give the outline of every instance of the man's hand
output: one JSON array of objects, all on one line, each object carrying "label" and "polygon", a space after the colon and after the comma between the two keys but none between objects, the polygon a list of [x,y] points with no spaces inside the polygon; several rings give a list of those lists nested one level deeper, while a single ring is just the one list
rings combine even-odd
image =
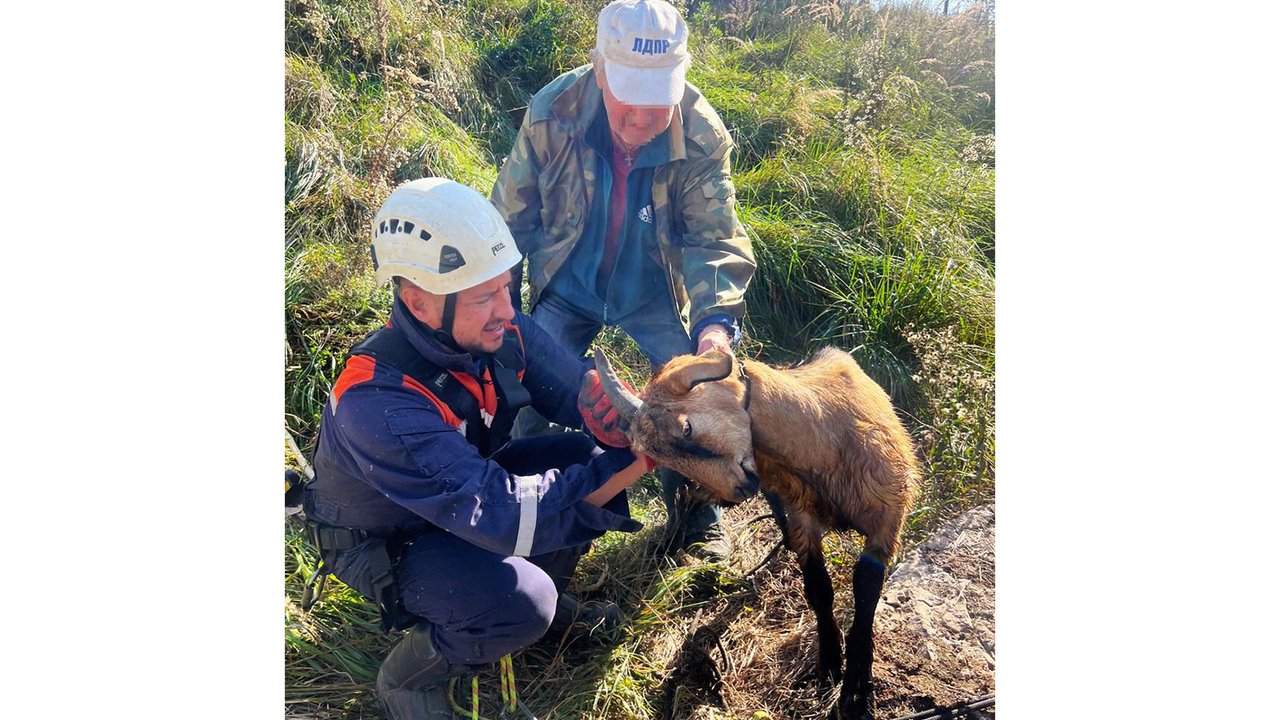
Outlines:
[{"label": "man's hand", "polygon": [[727,354],[733,354],[730,344],[730,338],[724,326],[713,321],[705,327],[699,335],[696,355],[700,355],[710,348],[715,348]]},{"label": "man's hand", "polygon": [[590,433],[599,441],[612,447],[625,448],[630,446],[630,441],[619,427],[619,417],[616,409],[605,394],[596,370],[592,369],[584,377],[582,386],[578,398],[578,408]]},{"label": "man's hand", "polygon": [[605,484],[583,498],[585,502],[602,508],[606,503],[620,492],[631,486],[641,475],[654,469],[655,465],[651,459],[646,456],[639,455],[634,462],[608,479]]}]

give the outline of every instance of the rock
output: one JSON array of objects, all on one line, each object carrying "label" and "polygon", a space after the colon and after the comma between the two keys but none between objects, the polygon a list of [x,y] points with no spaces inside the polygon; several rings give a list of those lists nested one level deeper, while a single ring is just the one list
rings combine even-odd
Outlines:
[{"label": "rock", "polygon": [[905,710],[898,715],[929,709],[919,701],[925,697],[937,707],[948,707],[994,693],[994,582],[995,516],[993,504],[968,510],[943,526],[921,545],[905,554],[885,584],[875,630],[875,679],[880,706]]}]

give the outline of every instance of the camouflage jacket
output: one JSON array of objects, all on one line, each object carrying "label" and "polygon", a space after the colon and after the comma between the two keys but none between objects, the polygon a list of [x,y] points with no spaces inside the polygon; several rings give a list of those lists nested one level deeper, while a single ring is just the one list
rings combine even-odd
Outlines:
[{"label": "camouflage jacket", "polygon": [[[726,314],[741,321],[745,312],[745,293],[756,266],[750,242],[736,214],[735,188],[730,177],[731,137],[715,111],[696,88],[687,84],[685,95],[673,117],[670,138],[670,162],[654,170],[653,193],[659,256],[653,259],[666,270],[675,310],[689,329],[711,314]],[[598,112],[603,112],[602,94],[595,81],[590,64],[561,75],[532,97],[513,149],[499,173],[492,197],[528,262],[531,308],[583,235],[585,215],[597,192],[595,153],[585,142],[584,133]]]}]

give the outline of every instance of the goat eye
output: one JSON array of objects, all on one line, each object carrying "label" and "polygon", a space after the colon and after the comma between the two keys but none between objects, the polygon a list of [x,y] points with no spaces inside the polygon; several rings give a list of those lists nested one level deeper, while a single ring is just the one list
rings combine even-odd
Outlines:
[{"label": "goat eye", "polygon": [[691,424],[687,418],[683,424],[683,434],[686,438],[690,437],[692,433],[692,429]]}]

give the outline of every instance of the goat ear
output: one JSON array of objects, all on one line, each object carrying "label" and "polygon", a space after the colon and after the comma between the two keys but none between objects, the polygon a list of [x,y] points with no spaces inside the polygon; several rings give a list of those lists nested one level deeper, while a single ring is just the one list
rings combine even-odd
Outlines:
[{"label": "goat ear", "polygon": [[715,349],[708,349],[694,360],[679,370],[673,378],[674,385],[686,394],[695,386],[702,382],[712,382],[722,380],[728,377],[734,369],[734,359],[732,355]]}]

